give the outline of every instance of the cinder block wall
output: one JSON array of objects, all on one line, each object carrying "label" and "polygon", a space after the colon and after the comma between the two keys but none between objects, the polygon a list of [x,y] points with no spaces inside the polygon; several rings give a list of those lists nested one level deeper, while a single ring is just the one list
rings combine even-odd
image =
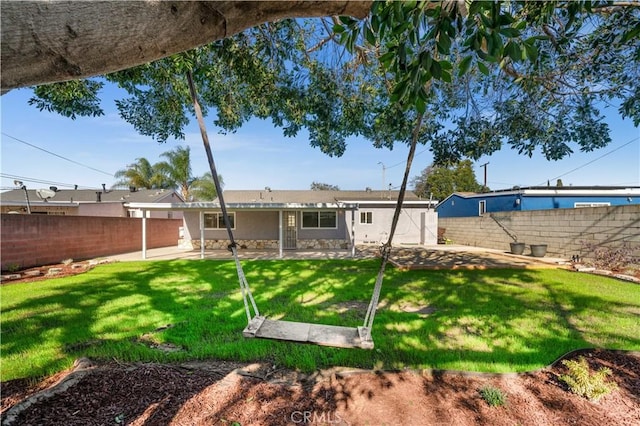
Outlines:
[{"label": "cinder block wall", "polygon": [[[454,243],[509,251],[509,243],[516,239],[527,244],[548,244],[547,256],[569,258],[575,254],[588,258],[589,254],[585,247],[585,242],[614,248],[626,244],[634,248],[634,256],[640,256],[640,205],[624,206],[583,208],[492,213],[477,217],[457,218],[439,218],[438,227],[446,229],[444,236]],[[527,247],[525,254],[530,252]]]},{"label": "cinder block wall", "polygon": [[[69,258],[77,260],[141,250],[142,244],[142,218],[95,217],[89,216],[59,216],[2,214],[0,233],[0,257],[3,271],[11,265],[29,267],[57,263]],[[177,245],[179,234],[179,228],[183,223],[181,219],[147,219],[147,248],[153,248]]]}]

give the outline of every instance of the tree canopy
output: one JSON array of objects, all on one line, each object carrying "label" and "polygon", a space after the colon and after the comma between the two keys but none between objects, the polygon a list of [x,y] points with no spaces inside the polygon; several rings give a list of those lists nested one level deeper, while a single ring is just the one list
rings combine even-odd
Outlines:
[{"label": "tree canopy", "polygon": [[338,186],[314,181],[310,186],[310,189],[315,191],[326,190],[334,191],[338,191],[340,190]]},{"label": "tree canopy", "polygon": [[[374,146],[391,148],[397,143],[408,143],[418,122],[418,142],[429,145],[437,164],[450,164],[465,158],[475,159],[509,146],[531,157],[537,150],[548,159],[561,159],[575,150],[590,151],[610,143],[609,128],[603,120],[602,106],[618,102],[620,115],[640,125],[640,9],[637,4],[602,1],[550,2],[499,2],[472,1],[408,2],[374,2],[368,17],[363,20],[346,17],[309,20],[285,20],[256,26],[236,35],[157,61],[104,76],[126,90],[129,96],[116,102],[121,115],[141,133],[162,141],[184,137],[183,131],[193,114],[185,77],[187,71],[193,72],[204,113],[214,114],[213,123],[222,130],[234,131],[251,117],[269,119],[288,136],[294,136],[303,128],[309,132],[310,144],[330,155],[343,155],[349,136],[365,136]],[[40,108],[56,111],[68,116],[102,114],[98,95],[104,81],[93,79],[37,87],[31,102]]]},{"label": "tree canopy", "polygon": [[178,146],[174,149],[161,154],[166,160],[152,164],[145,158],[138,158],[135,162],[116,172],[115,177],[119,180],[112,186],[131,186],[148,189],[163,188],[174,188],[179,190],[181,195],[185,201],[212,201],[216,196],[215,185],[209,171],[200,177],[194,177],[191,168],[191,156],[189,147]]},{"label": "tree canopy", "polygon": [[454,192],[475,192],[488,191],[488,188],[484,188],[481,184],[477,182],[473,169],[471,160],[463,160],[453,165],[445,166],[432,165],[424,169],[420,175],[414,177],[412,181],[415,194],[423,198],[432,198],[435,200],[443,200]]}]

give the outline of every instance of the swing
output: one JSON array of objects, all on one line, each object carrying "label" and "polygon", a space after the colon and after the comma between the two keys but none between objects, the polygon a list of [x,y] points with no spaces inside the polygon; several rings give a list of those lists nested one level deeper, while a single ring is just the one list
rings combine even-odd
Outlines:
[{"label": "swing", "polygon": [[[312,344],[343,348],[374,349],[374,343],[371,335],[371,331],[379,299],[384,273],[391,252],[391,244],[400,214],[417,140],[417,132],[415,128],[409,152],[404,176],[393,218],[388,240],[381,248],[381,262],[372,294],[364,320],[363,325],[358,327],[350,327],[316,324],[269,319],[260,314],[237,254],[237,246],[230,225],[221,187],[216,169],[194,83],[191,72],[187,72],[187,77],[189,88],[207,157],[217,193],[224,221],[230,242],[228,247],[232,253],[235,263],[247,319],[247,325],[243,332],[244,337],[270,339]],[[421,114],[416,129],[420,126],[422,119]]]}]

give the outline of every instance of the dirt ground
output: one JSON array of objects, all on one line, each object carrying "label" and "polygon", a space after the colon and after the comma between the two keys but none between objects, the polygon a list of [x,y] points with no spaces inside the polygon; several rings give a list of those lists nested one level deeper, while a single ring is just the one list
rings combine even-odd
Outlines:
[{"label": "dirt ground", "polygon": [[[98,365],[85,360],[79,362],[74,370],[63,372],[37,383],[21,380],[2,383],[2,425],[294,425],[298,424],[339,425],[627,425],[640,425],[640,354],[598,350],[573,353],[569,358],[584,355],[593,369],[607,367],[612,370],[611,380],[617,383],[618,388],[595,403],[570,393],[558,377],[566,369],[561,363],[533,373],[497,375],[432,371],[370,372],[336,369],[305,376],[270,365],[242,365],[220,362],[205,362],[169,365],[112,363]],[[489,385],[499,388],[506,396],[506,405],[499,407],[489,406],[480,396],[479,389]]]}]

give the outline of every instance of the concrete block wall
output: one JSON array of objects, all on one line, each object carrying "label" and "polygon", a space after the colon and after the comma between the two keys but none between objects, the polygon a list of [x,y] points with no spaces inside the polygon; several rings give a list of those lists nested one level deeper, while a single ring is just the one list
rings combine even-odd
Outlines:
[{"label": "concrete block wall", "polygon": [[[0,233],[0,258],[3,270],[16,265],[23,268],[58,263],[66,259],[80,260],[140,250],[142,246],[142,219],[105,217],[29,215],[2,214]],[[182,219],[147,219],[147,248],[163,247],[177,245]]]},{"label": "concrete block wall", "polygon": [[[635,257],[640,257],[640,205],[623,206],[582,208],[492,213],[476,217],[454,218],[439,218],[438,226],[445,229],[444,236],[455,244],[459,244],[490,248],[508,251],[510,242],[515,239],[526,244],[547,244],[547,256],[568,258],[577,255],[588,258],[589,254],[584,243],[615,248],[624,244],[633,248]],[[524,254],[530,253],[528,246]]]}]

